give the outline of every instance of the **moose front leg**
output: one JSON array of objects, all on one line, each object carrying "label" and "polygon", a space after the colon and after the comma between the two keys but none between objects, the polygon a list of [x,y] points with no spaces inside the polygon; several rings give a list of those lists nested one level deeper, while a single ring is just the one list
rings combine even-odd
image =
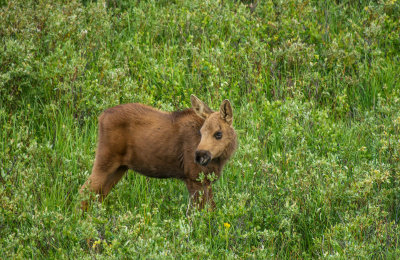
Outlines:
[{"label": "moose front leg", "polygon": [[213,197],[211,183],[207,182],[209,181],[204,182],[194,181],[187,179],[185,183],[189,192],[190,197],[191,201],[193,201],[194,205],[200,209],[203,209],[207,203],[210,205],[210,209],[214,209],[215,207],[215,202],[213,201]]}]

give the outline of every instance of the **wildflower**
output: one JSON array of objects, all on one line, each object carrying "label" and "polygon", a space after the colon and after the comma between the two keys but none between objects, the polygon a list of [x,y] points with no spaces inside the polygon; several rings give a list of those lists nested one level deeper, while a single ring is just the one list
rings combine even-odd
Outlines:
[{"label": "wildflower", "polygon": [[101,242],[100,238],[99,240],[95,241],[93,244],[92,248],[95,249],[97,245],[99,245]]},{"label": "wildflower", "polygon": [[88,32],[87,30],[82,30],[81,32],[81,36],[82,38],[86,36]]},{"label": "wildflower", "polygon": [[232,226],[228,223],[226,222],[223,224],[225,228],[225,233],[224,231],[225,235],[226,245],[226,250],[228,250],[229,244],[229,237],[228,239],[229,228]]},{"label": "wildflower", "polygon": [[363,152],[367,150],[368,149],[364,146],[363,145],[360,149],[359,147],[359,151],[362,151]]}]

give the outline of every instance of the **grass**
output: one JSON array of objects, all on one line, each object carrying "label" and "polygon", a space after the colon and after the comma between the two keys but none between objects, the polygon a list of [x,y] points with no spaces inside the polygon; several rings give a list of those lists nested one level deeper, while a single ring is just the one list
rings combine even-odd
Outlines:
[{"label": "grass", "polygon": [[[263,1],[251,12],[245,1],[111,1],[0,1],[0,258],[317,258],[395,258],[399,256],[400,182],[400,92],[398,74],[400,70],[400,5],[399,1]],[[91,172],[97,140],[97,117],[104,109],[121,103],[140,102],[170,111],[188,107],[191,92],[216,109],[225,97],[234,103],[234,125],[239,135],[239,148],[214,186],[217,210],[187,212],[188,194],[181,181],[151,179],[129,172],[114,189],[103,204],[94,204],[85,215],[77,209],[79,202],[78,190]]]}]

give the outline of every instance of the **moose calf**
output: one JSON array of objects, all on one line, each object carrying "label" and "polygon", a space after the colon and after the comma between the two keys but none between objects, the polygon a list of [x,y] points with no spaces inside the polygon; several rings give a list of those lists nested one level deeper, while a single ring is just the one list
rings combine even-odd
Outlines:
[{"label": "moose calf", "polygon": [[[199,177],[200,173],[208,174],[215,173],[216,177],[220,176],[223,166],[235,151],[237,144],[237,136],[232,126],[233,114],[231,103],[227,100],[223,101],[218,112],[215,112],[195,96],[191,95],[192,108],[181,111],[171,112],[166,112],[138,103],[119,105],[104,111],[99,118],[99,134],[95,162],[90,176],[80,190],[81,194],[86,188],[100,195],[100,200],[104,199],[113,187],[122,177],[127,170],[131,169],[148,177],[161,178],[176,178],[184,181],[191,197],[199,208],[203,208],[206,203],[210,203],[211,207],[215,207],[211,186],[211,181],[206,178],[200,182]],[[85,200],[81,205],[84,209],[88,206]]]}]

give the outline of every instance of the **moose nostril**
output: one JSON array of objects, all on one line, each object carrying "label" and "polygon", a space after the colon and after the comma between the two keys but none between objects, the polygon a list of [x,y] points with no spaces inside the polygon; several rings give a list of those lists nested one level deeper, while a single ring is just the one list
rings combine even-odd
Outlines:
[{"label": "moose nostril", "polygon": [[200,162],[201,158],[201,156],[196,153],[196,157],[195,160],[198,164]]}]

